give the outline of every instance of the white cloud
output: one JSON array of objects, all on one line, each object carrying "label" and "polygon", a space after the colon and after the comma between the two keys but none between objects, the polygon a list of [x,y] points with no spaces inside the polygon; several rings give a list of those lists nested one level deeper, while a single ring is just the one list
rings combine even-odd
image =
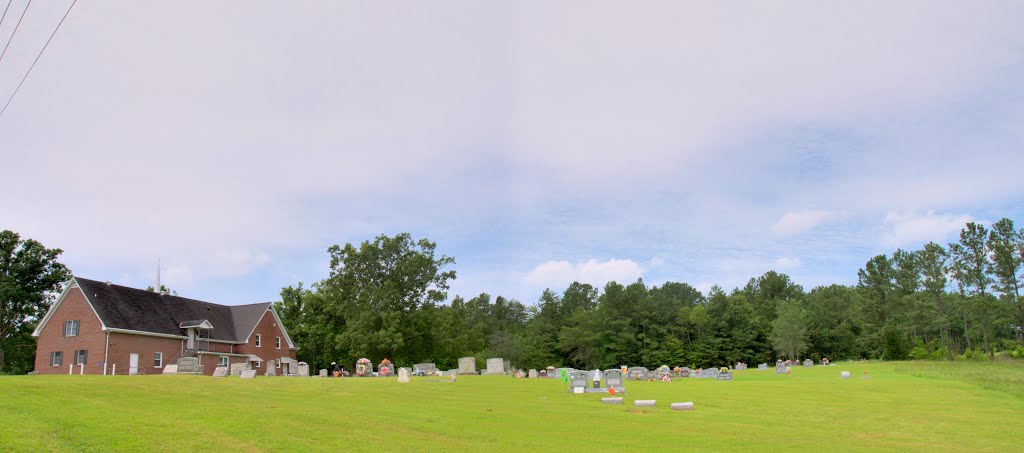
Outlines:
[{"label": "white cloud", "polygon": [[802,233],[808,231],[821,224],[829,220],[839,217],[841,213],[835,211],[817,210],[806,210],[802,211],[787,212],[773,225],[772,230],[777,233],[786,235]]},{"label": "white cloud", "polygon": [[887,213],[884,222],[886,230],[885,240],[888,246],[912,246],[932,241],[942,243],[961,230],[967,223],[975,220],[972,216],[965,214],[937,214],[931,210],[923,214],[908,212],[891,211]]},{"label": "white cloud", "polygon": [[573,264],[567,261],[548,261],[537,266],[527,274],[526,281],[530,286],[561,288],[575,281],[601,286],[610,281],[628,284],[643,276],[643,271],[637,263],[629,259],[610,259],[606,261],[598,261],[594,259]]},{"label": "white cloud", "polygon": [[262,251],[244,250],[233,250],[229,251],[223,251],[212,255],[209,261],[210,267],[212,271],[220,275],[229,276],[238,276],[248,274],[253,270],[267,263],[270,259],[268,255]]},{"label": "white cloud", "polygon": [[800,267],[802,261],[798,258],[790,257],[780,257],[773,262],[775,269],[779,271],[788,270]]},{"label": "white cloud", "polygon": [[709,295],[712,288],[716,285],[720,285],[720,283],[710,282],[702,282],[695,285],[694,284],[694,288],[701,292],[705,296]]},{"label": "white cloud", "polygon": [[[261,1],[212,3],[200,15],[167,2],[96,3],[74,11],[0,122],[0,145],[6,185],[30,191],[0,191],[4,227],[64,249],[67,263],[100,279],[134,268],[147,284],[157,257],[181,266],[179,274],[198,286],[275,267],[282,281],[303,273],[327,245],[409,230],[431,238],[459,260],[460,282],[494,269],[521,270],[486,283],[492,293],[522,287],[522,267],[554,257],[664,256],[641,262],[653,274],[694,275],[699,281],[740,282],[782,256],[800,256],[809,268],[823,261],[806,252],[840,255],[878,237],[846,233],[874,226],[886,210],[966,206],[995,209],[1021,200],[1024,180],[1014,174],[1024,163],[1020,85],[1024,37],[1022,2],[908,2],[743,4],[668,2],[637,9],[606,1],[493,3],[465,1],[399,2],[386,7],[359,1],[300,3],[283,10],[274,2]],[[640,264],[549,262],[530,273],[537,280],[599,279],[606,270],[625,282],[642,274]],[[61,2],[48,2],[18,32],[23,43],[43,43],[62,12]],[[30,45],[12,45],[0,74],[0,92],[13,89],[37,49]],[[751,257],[749,268],[722,267],[713,274],[694,274],[722,256]],[[894,242],[930,234],[907,221],[888,224]],[[863,216],[846,231],[842,213],[801,207],[843,208]],[[523,257],[518,250],[559,248],[548,255]]]},{"label": "white cloud", "polygon": [[[173,290],[177,290],[189,287],[193,282],[195,275],[191,267],[186,264],[173,264],[161,270],[161,284]],[[152,278],[151,283],[139,285],[142,287],[155,285],[155,273],[149,278]]]},{"label": "white cloud", "polygon": [[665,260],[661,257],[657,256],[653,257],[652,257],[649,263],[649,267],[652,268],[657,268],[662,266],[665,264]]}]

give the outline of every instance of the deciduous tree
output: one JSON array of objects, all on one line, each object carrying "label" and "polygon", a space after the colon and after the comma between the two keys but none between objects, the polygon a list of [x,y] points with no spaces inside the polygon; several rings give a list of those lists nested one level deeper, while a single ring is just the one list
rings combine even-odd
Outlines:
[{"label": "deciduous tree", "polygon": [[66,266],[56,260],[63,251],[58,248],[50,249],[32,239],[22,240],[18,234],[12,231],[0,231],[0,370],[4,370],[4,347],[12,337],[25,331],[26,325],[42,317],[60,290],[61,284],[69,280],[71,274]]}]

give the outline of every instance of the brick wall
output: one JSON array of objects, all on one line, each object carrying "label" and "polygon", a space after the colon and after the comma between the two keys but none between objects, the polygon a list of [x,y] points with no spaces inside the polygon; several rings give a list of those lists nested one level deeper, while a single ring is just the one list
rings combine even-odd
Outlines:
[{"label": "brick wall", "polygon": [[[40,333],[35,360],[35,370],[40,374],[68,374],[68,365],[74,362],[73,352],[80,349],[88,351],[85,374],[104,374],[104,354],[107,343],[107,333],[102,330],[102,324],[79,288],[75,286],[69,290]],[[181,339],[111,332],[109,336],[109,349],[107,349],[107,373],[113,373],[115,364],[117,375],[129,374],[131,353],[139,354],[138,366],[142,374],[161,374],[164,367],[178,356],[185,340]],[[276,319],[268,311],[259,322],[248,344],[229,344],[209,342],[210,351],[256,355],[263,359],[257,374],[265,374],[267,361],[285,357],[296,358],[295,351],[289,350],[281,327],[276,324]],[[220,356],[216,354],[203,354],[202,363],[205,374],[212,374],[219,361]],[[65,320],[79,320],[79,335],[72,337],[63,337],[63,328]],[[50,367],[50,354],[53,350],[63,353],[62,366]],[[156,367],[154,361],[156,351],[163,353],[161,367]],[[247,361],[242,357],[229,357],[229,364]],[[262,343],[260,347],[255,347],[255,334],[261,334]],[[281,337],[281,349],[275,348],[275,337]],[[74,373],[78,374],[80,369],[76,365]]]},{"label": "brick wall", "polygon": [[[88,374],[103,374],[102,363],[107,332],[102,331],[102,325],[78,286],[73,286],[67,293],[40,333],[37,344],[35,363],[35,371],[41,374],[68,374],[68,365],[74,363],[74,350],[88,350],[84,372]],[[79,320],[79,331],[77,336],[63,337],[64,322],[68,320]],[[62,365],[58,367],[50,366],[50,352],[59,351],[63,353]],[[79,374],[79,369],[76,365],[74,373]]]},{"label": "brick wall", "polygon": [[[254,367],[259,375],[265,375],[268,360],[276,360],[281,357],[289,357],[296,360],[296,351],[290,350],[282,329],[277,324],[275,318],[268,309],[257,325],[255,329],[248,339],[248,343],[236,345],[235,351],[239,353],[252,354],[260,357],[263,361],[258,368]],[[275,347],[275,337],[281,337],[281,349]],[[256,347],[256,335],[261,335],[261,345]],[[277,375],[283,370],[276,370]]]},{"label": "brick wall", "polygon": [[[181,351],[184,340],[171,338],[119,333],[110,333],[110,340],[108,356],[108,360],[112,367],[107,370],[111,374],[116,363],[116,374],[125,375],[129,373],[131,353],[139,353],[139,373],[150,374],[162,374],[162,367],[178,356]],[[163,354],[161,367],[155,367],[154,359],[156,351]]]}]

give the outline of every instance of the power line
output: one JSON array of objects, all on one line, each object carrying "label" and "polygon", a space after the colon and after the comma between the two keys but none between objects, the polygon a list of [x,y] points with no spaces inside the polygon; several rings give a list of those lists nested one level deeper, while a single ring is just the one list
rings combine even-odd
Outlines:
[{"label": "power line", "polygon": [[22,21],[27,11],[31,5],[32,1],[33,0],[29,0],[29,1],[22,13],[12,33],[10,38],[5,46],[3,51],[0,55],[0,62],[2,62],[3,57],[6,53],[7,50],[19,28]]},{"label": "power line", "polygon": [[0,118],[2,116],[19,90],[46,49],[77,2],[77,0],[74,0],[69,7],[65,14],[52,33],[27,71],[6,103],[2,110],[0,110]]},{"label": "power line", "polygon": [[8,3],[4,10],[3,14],[0,18],[0,27],[2,27],[2,24],[5,17],[13,0],[8,0]]}]

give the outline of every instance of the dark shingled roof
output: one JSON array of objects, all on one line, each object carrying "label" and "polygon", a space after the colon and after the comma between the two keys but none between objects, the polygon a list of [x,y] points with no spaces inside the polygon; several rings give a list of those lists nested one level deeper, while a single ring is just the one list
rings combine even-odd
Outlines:
[{"label": "dark shingled roof", "polygon": [[80,287],[99,315],[105,326],[113,328],[183,336],[187,333],[179,326],[181,322],[192,320],[208,320],[213,326],[210,335],[210,339],[244,343],[271,303],[261,303],[237,306],[228,306],[137,289],[98,281],[75,277]]}]

